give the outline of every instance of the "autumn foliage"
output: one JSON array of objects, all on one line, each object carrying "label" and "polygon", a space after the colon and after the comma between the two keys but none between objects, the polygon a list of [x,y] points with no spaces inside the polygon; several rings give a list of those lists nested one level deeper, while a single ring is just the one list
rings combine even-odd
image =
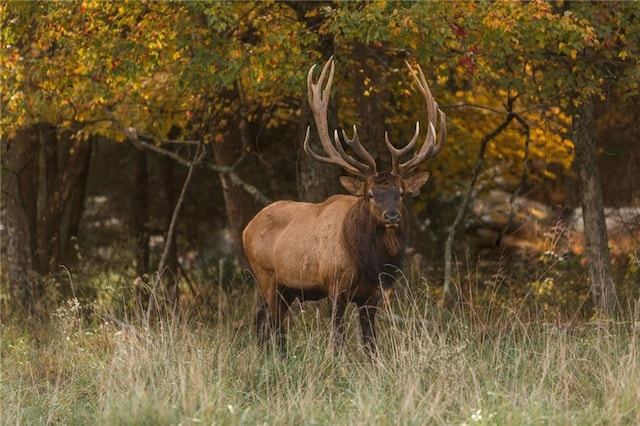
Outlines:
[{"label": "autumn foliage", "polygon": [[[340,70],[332,108],[334,127],[349,128],[356,123],[376,157],[385,157],[383,133],[388,129],[392,140],[409,140],[415,123],[425,115],[419,98],[414,96],[403,60],[421,65],[448,120],[449,145],[429,167],[433,183],[415,203],[416,220],[423,224],[415,245],[434,266],[441,262],[444,233],[453,221],[452,211],[467,188],[484,139],[511,115],[515,119],[486,145],[473,196],[481,197],[496,189],[533,198],[550,208],[549,222],[561,222],[565,213],[581,204],[575,188],[575,141],[571,138],[576,109],[587,102],[596,104],[597,131],[606,136],[607,129],[638,129],[637,99],[640,86],[640,17],[634,2],[548,2],[540,0],[528,2],[9,2],[0,3],[0,67],[1,95],[0,133],[3,149],[3,205],[7,238],[3,238],[3,293],[22,299],[21,304],[52,291],[43,279],[64,264],[83,272],[92,269],[78,254],[96,249],[87,219],[93,196],[130,200],[118,211],[104,207],[104,217],[120,217],[127,225],[117,230],[123,240],[138,239],[137,251],[151,251],[124,266],[105,262],[133,281],[143,270],[154,272],[153,236],[166,237],[170,215],[185,177],[182,166],[194,160],[197,145],[207,153],[196,172],[196,181],[210,186],[190,186],[173,256],[173,276],[180,280],[178,260],[194,252],[216,265],[218,255],[206,254],[202,237],[228,227],[233,253],[237,256],[240,229],[266,200],[298,197],[301,131],[310,119],[305,107],[304,78],[309,67],[334,53]],[[630,133],[621,130],[616,153],[629,172],[616,180],[630,180],[637,169],[624,161],[638,155],[636,145],[625,143]],[[548,293],[549,281],[530,277],[517,281],[506,290],[535,288]],[[479,245],[466,234],[458,237],[459,261],[471,246],[474,260],[466,265],[474,269]],[[621,275],[629,274],[638,254],[625,252]],[[549,235],[539,233],[528,241],[538,249],[549,243]],[[626,191],[625,205],[638,207],[638,189]],[[201,293],[191,281],[180,284],[196,299]],[[124,182],[121,186],[102,191],[99,182]],[[440,284],[439,267],[431,267],[433,286]],[[467,216],[465,230],[475,229],[477,217]],[[317,187],[333,183],[321,173]],[[87,283],[89,299],[101,291]],[[612,146],[600,142],[601,156]],[[56,301],[71,290],[52,294]],[[589,293],[585,279],[579,288]]]}]

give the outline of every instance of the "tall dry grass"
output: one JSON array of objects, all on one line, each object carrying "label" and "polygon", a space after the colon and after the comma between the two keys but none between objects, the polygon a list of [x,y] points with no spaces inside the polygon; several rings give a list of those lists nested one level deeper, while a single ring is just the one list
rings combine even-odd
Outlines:
[{"label": "tall dry grass", "polygon": [[61,306],[45,329],[2,325],[0,340],[0,415],[2,424],[270,424],[368,424],[591,424],[623,425],[640,423],[640,317],[637,311],[621,322],[600,321],[571,326],[546,322],[543,315],[522,305],[489,315],[468,304],[453,313],[441,309],[425,293],[415,294],[405,291],[381,312],[379,324],[380,353],[374,361],[368,361],[361,346],[356,311],[348,311],[347,345],[343,354],[335,356],[330,346],[330,322],[325,312],[326,304],[306,304],[291,317],[288,360],[258,351],[251,326],[254,296],[228,305],[215,324],[207,325],[169,315],[146,328],[143,321],[103,319],[98,326],[88,327],[82,319],[81,308],[73,300]]}]

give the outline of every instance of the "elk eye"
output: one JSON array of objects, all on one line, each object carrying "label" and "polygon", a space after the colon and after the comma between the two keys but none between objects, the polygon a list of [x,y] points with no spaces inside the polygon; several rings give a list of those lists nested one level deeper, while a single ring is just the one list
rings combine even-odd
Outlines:
[{"label": "elk eye", "polygon": [[366,196],[366,199],[369,200],[373,199],[373,193],[372,191],[368,191],[365,196]]},{"label": "elk eye", "polygon": [[405,193],[404,189],[401,188],[399,193],[401,198],[402,197],[403,197]]}]

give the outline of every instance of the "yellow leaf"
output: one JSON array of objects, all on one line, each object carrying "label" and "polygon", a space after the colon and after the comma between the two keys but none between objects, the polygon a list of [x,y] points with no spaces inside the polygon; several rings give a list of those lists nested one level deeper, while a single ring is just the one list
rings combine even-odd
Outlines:
[{"label": "yellow leaf", "polygon": [[625,50],[623,50],[619,52],[618,57],[624,60],[627,58],[628,54],[629,53]]}]

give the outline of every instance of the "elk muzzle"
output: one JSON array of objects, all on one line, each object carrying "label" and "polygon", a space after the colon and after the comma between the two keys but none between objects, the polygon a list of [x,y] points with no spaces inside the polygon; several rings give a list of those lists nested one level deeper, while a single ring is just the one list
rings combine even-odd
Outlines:
[{"label": "elk muzzle", "polygon": [[399,210],[397,209],[390,209],[384,211],[382,216],[384,221],[385,226],[388,228],[393,227],[397,227],[400,223],[401,215]]}]

